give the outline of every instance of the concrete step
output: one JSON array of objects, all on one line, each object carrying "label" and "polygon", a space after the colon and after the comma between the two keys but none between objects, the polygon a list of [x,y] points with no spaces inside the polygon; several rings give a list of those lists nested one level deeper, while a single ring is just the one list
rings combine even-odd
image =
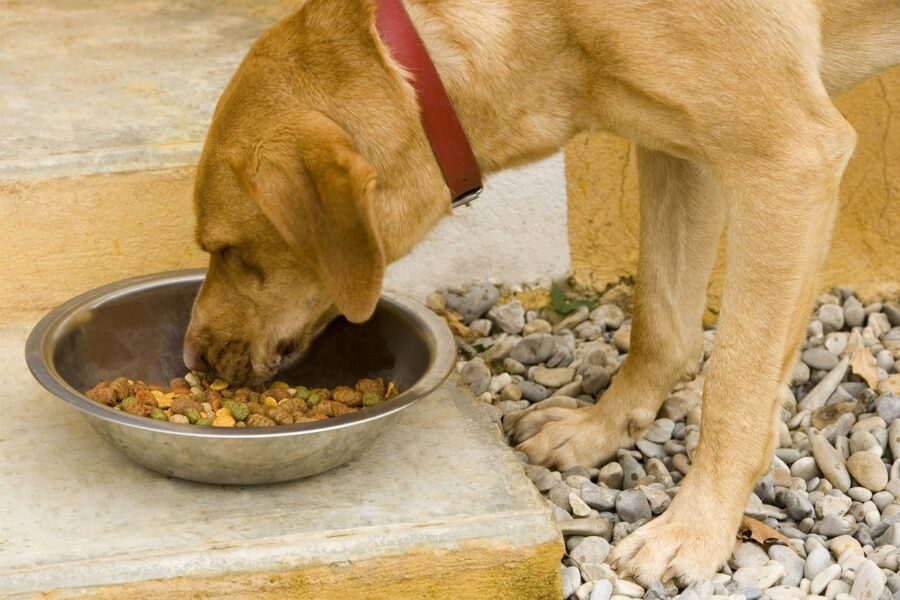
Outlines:
[{"label": "concrete step", "polygon": [[56,590],[54,597],[171,598],[187,596],[249,598],[558,598],[561,538],[545,505],[476,399],[452,381],[407,411],[357,460],[311,479],[276,485],[243,487],[212,486],[166,478],[132,463],[105,444],[75,410],[40,388],[23,366],[22,348],[30,323],[0,326],[0,394],[5,409],[0,424],[0,451],[4,457],[0,486],[0,597],[26,597]]},{"label": "concrete step", "polygon": [[[0,261],[0,319],[17,319],[31,311],[50,308],[78,292],[130,275],[204,265],[206,258],[194,244],[192,193],[195,166],[217,98],[249,47],[262,31],[302,3],[298,0],[194,0],[182,3],[127,0],[113,3],[96,0],[44,0],[38,3],[0,2],[0,111],[0,247],[16,249],[16,261]],[[458,284],[497,274],[511,281],[564,274],[568,268],[565,180],[561,155],[537,166],[491,179],[490,192],[473,208],[457,212],[413,257],[391,270],[392,287],[420,296],[432,286]]]}]

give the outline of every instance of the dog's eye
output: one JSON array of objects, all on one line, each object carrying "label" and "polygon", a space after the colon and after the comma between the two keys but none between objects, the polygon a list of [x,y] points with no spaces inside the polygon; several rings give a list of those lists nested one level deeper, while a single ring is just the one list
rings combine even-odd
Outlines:
[{"label": "dog's eye", "polygon": [[260,266],[248,256],[246,252],[241,252],[239,248],[232,245],[219,248],[215,253],[223,262],[232,266],[238,268],[256,278],[260,283],[264,283],[265,279],[264,272]]}]

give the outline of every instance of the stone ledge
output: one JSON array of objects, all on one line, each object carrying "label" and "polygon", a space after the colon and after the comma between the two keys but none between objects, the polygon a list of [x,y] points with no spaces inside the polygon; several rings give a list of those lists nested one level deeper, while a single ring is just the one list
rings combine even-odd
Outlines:
[{"label": "stone ledge", "polygon": [[383,598],[406,590],[432,597],[460,596],[440,587],[448,582],[487,594],[473,597],[517,598],[534,585],[538,597],[550,588],[557,594],[562,540],[548,509],[479,403],[453,380],[408,410],[357,460],[316,477],[278,485],[241,487],[207,485],[167,478],[133,464],[104,443],[74,409],[45,392],[29,375],[23,361],[23,344],[31,323],[0,326],[0,395],[7,399],[5,417],[0,423],[0,452],[11,458],[0,478],[0,596],[54,592],[60,598],[101,590],[110,597],[126,597],[138,590],[170,590],[171,597],[209,589],[206,597],[227,596],[230,590],[254,590],[259,582],[271,581],[257,590],[259,598],[285,590],[323,589],[321,598],[335,597],[370,584]]}]

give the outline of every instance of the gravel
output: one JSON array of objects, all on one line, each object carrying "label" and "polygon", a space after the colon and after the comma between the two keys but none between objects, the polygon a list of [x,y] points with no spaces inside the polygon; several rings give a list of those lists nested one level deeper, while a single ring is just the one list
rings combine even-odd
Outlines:
[{"label": "gravel", "polygon": [[[783,398],[776,453],[769,471],[757,483],[745,510],[782,533],[791,541],[763,546],[749,540],[737,544],[732,558],[713,579],[678,588],[673,582],[657,582],[646,588],[617,575],[607,562],[614,545],[648,520],[666,511],[689,467],[698,439],[705,372],[703,366],[691,380],[676,384],[654,421],[634,449],[620,450],[614,460],[596,468],[577,467],[563,473],[537,465],[524,464],[525,472],[549,504],[568,548],[561,565],[564,599],[605,600],[630,598],[698,600],[709,598],[789,600],[811,598],[833,600],[879,600],[900,597],[900,381],[900,311],[895,303],[864,304],[848,289],[842,287],[820,297],[792,373],[790,395]],[[536,308],[510,291],[485,282],[468,288],[429,295],[428,305],[437,311],[455,310],[474,331],[472,338],[458,340],[462,358],[457,368],[464,383],[510,426],[523,414],[522,409],[589,406],[601,400],[629,350],[631,324],[627,311],[608,301],[559,316],[550,306]],[[704,362],[708,358],[716,332],[709,328],[704,335]],[[875,372],[867,380],[856,370],[869,364]]]}]

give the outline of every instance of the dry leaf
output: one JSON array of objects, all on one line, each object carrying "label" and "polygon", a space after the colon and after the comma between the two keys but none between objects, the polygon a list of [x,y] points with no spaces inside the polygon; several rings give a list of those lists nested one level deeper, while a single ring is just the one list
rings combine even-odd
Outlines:
[{"label": "dry leaf", "polygon": [[474,339],[475,335],[464,322],[460,314],[450,309],[446,309],[441,313],[447,322],[453,334],[462,338],[467,341],[471,341]]},{"label": "dry leaf", "polygon": [[739,528],[738,537],[745,541],[753,541],[767,548],[777,543],[782,543],[792,549],[788,538],[776,530],[758,520],[744,514]]},{"label": "dry leaf", "polygon": [[864,347],[862,341],[862,337],[858,329],[851,332],[849,337],[848,342],[843,352],[848,355],[852,355],[854,353],[860,348]]},{"label": "dry leaf", "polygon": [[893,374],[885,380],[880,382],[877,389],[882,394],[890,392],[895,395],[900,395],[900,374]]},{"label": "dry leaf", "polygon": [[867,348],[860,346],[852,353],[850,361],[850,367],[853,372],[864,379],[871,388],[876,389],[879,382],[876,371],[876,361],[874,357]]}]

